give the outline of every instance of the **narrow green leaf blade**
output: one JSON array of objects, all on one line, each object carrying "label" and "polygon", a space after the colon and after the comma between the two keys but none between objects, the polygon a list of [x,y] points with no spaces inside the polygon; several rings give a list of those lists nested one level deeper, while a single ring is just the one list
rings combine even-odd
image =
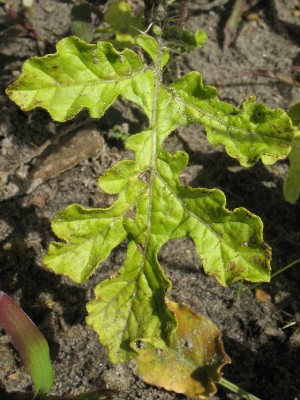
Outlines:
[{"label": "narrow green leaf blade", "polygon": [[299,123],[300,125],[300,101],[292,106],[291,107],[288,112],[288,114],[290,117],[294,125],[297,126]]},{"label": "narrow green leaf blade", "polygon": [[300,102],[298,102],[289,109],[288,113],[295,127],[294,137],[292,144],[292,149],[289,155],[290,167],[288,174],[285,180],[283,189],[285,200],[293,204],[296,203],[300,195],[300,130],[296,130],[296,126],[300,124]]},{"label": "narrow green leaf blade", "polygon": [[181,393],[190,398],[205,399],[213,395],[216,391],[216,387],[215,382],[219,381],[221,377],[221,369],[225,364],[230,363],[230,359],[225,352],[221,338],[221,333],[217,327],[209,320],[197,314],[187,307],[173,302],[169,302],[168,307],[175,314],[178,321],[178,326],[171,343],[165,350],[159,350],[143,342],[138,350],[138,355],[136,359],[137,371],[146,382],[166,389]]},{"label": "narrow green leaf blade", "polygon": [[33,382],[36,394],[45,394],[51,389],[53,382],[53,372],[50,360],[48,344],[45,338],[36,326],[25,313],[10,297],[0,290],[0,326],[3,327],[15,348],[20,354],[22,361],[31,377]]},{"label": "narrow green leaf blade", "polygon": [[300,194],[300,132],[298,129],[295,134],[292,146],[292,149],[289,155],[290,166],[289,171],[284,183],[284,188],[283,186],[285,200],[293,204],[295,204],[299,198]]},{"label": "narrow green leaf blade", "polygon": [[233,42],[235,39],[238,29],[240,23],[244,12],[247,8],[245,0],[235,0],[235,2],[230,15],[229,19],[228,19],[224,28],[224,39],[223,48],[225,49],[229,47]]},{"label": "narrow green leaf blade", "polygon": [[87,42],[90,43],[93,41],[93,30],[92,26],[91,7],[88,3],[82,2],[84,3],[78,3],[73,5],[71,12],[72,22],[72,28],[74,35]]}]

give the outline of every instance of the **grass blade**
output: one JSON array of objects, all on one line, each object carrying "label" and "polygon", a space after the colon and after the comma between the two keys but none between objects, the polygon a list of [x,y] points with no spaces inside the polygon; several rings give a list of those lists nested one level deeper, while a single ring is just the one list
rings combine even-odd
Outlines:
[{"label": "grass blade", "polygon": [[0,326],[2,326],[16,349],[20,354],[22,361],[31,377],[37,394],[45,394],[51,389],[53,381],[53,373],[49,355],[49,350],[47,342],[45,338],[40,331],[27,315],[10,297],[0,290]]}]

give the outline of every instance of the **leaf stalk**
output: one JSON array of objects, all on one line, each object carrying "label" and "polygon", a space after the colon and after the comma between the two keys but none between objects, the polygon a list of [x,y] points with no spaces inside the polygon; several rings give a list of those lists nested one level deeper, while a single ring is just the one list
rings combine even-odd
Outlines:
[{"label": "leaf stalk", "polygon": [[[270,278],[271,280],[278,275],[286,271],[287,270],[300,262],[300,258],[296,260],[295,260],[273,273]],[[243,282],[241,282],[239,287],[238,290],[238,296],[242,297],[242,296],[256,288],[261,285],[261,282],[256,283],[247,288],[243,289],[242,284],[243,286]]]},{"label": "leaf stalk", "polygon": [[222,379],[219,381],[220,386],[221,385],[232,392],[240,396],[245,399],[250,400],[261,400],[261,399],[240,388],[240,387],[229,381],[224,378],[220,378]]}]

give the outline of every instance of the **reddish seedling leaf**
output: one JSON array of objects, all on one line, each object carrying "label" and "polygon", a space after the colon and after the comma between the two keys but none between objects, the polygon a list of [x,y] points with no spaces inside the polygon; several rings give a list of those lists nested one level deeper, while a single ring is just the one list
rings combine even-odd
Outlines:
[{"label": "reddish seedling leaf", "polygon": [[[265,77],[279,80],[284,83],[290,86],[293,86],[300,87],[300,82],[299,82],[290,75],[284,72],[268,69],[260,69],[256,70],[242,70],[241,73],[243,75],[257,77]],[[290,67],[290,69],[298,72],[296,66],[294,67]]]},{"label": "reddish seedling leaf", "polygon": [[205,399],[216,392],[216,387],[215,383],[221,379],[221,369],[225,364],[230,363],[230,359],[225,352],[221,338],[221,333],[217,327],[209,320],[197,314],[187,307],[171,301],[168,305],[170,311],[174,313],[178,321],[178,327],[170,345],[166,350],[159,350],[144,343],[140,344],[139,354],[136,360],[137,364],[137,371],[143,378],[146,382],[178,393],[182,393],[189,397],[201,399]]},{"label": "reddish seedling leaf", "polygon": [[42,39],[33,27],[32,25],[26,18],[22,13],[18,13],[11,5],[8,4],[4,6],[4,9],[9,17],[21,26],[29,37],[33,37],[37,40],[42,40]]},{"label": "reddish seedling leaf", "polygon": [[32,399],[41,400],[109,400],[120,399],[120,397],[116,397],[118,392],[117,391],[103,388],[96,391],[83,393],[79,395],[71,396],[48,395],[38,395],[33,398],[33,394],[29,392],[23,393],[22,392],[21,397],[14,397],[15,400],[34,400]]},{"label": "reddish seedling leaf", "polygon": [[226,23],[224,30],[224,38],[223,49],[228,48],[234,41],[236,37],[239,25],[244,13],[252,7],[257,4],[259,0],[236,0],[229,18]]},{"label": "reddish seedling leaf", "polygon": [[45,338],[40,331],[27,315],[10,297],[0,290],[0,326],[3,327],[6,333],[14,346],[19,353],[23,362],[31,377],[37,394],[45,394],[51,389],[53,381],[53,373],[49,355],[49,350],[47,342]]}]

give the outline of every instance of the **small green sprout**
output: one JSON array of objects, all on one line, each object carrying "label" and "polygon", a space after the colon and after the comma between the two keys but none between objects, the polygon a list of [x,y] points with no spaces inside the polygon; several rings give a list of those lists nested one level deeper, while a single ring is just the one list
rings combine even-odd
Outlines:
[{"label": "small green sprout", "polygon": [[28,316],[13,299],[0,289],[0,327],[3,327],[10,340],[18,352],[24,365],[32,379],[35,393],[34,398],[40,400],[112,400],[112,396],[116,391],[103,389],[96,391],[82,394],[74,397],[57,396],[46,394],[51,390],[53,383],[53,371],[50,359],[48,343],[41,332]]}]

